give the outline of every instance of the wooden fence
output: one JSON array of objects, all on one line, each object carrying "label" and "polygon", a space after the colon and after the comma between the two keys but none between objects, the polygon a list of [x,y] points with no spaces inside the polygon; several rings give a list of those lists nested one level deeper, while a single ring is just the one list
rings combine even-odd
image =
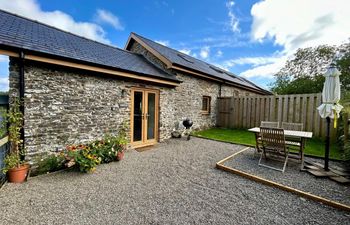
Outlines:
[{"label": "wooden fence", "polygon": [[3,161],[7,154],[8,154],[10,145],[9,144],[8,140],[8,136],[4,137],[5,138],[0,139],[0,188],[6,180],[6,175],[2,173],[2,170],[4,167],[5,166]]},{"label": "wooden fence", "polygon": [[[313,135],[317,137],[325,137],[326,121],[319,116],[317,108],[321,103],[321,93],[317,94],[305,94],[289,95],[267,96],[227,97],[219,98],[218,103],[217,126],[228,128],[249,128],[259,126],[261,121],[277,121],[281,124],[285,122],[303,123],[305,131],[309,131],[313,132]],[[335,138],[336,133],[332,125],[331,132],[332,138]]]}]

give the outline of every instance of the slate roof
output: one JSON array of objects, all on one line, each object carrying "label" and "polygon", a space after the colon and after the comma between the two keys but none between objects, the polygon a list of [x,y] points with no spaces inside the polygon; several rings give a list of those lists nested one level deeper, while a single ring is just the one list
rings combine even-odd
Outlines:
[{"label": "slate roof", "polygon": [[270,92],[258,86],[244,78],[236,75],[230,72],[224,70],[220,68],[180,52],[176,50],[160,44],[142,36],[135,33],[132,33],[150,47],[166,58],[174,65],[178,65],[184,68],[187,68],[191,70],[197,71],[218,79],[231,82],[250,88],[254,89],[258,91],[263,92],[267,94],[271,94]]},{"label": "slate roof", "polygon": [[2,10],[0,10],[0,46],[9,48],[22,49],[54,56],[77,60],[114,69],[128,71],[139,74],[139,75],[174,81],[178,82],[175,75],[169,74],[151,63],[147,59],[140,55],[82,37],[70,33],[27,18],[22,17]]}]

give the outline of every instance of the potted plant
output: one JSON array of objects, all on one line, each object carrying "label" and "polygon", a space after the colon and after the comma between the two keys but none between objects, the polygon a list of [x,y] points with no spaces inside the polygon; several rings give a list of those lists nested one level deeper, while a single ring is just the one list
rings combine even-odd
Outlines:
[{"label": "potted plant", "polygon": [[118,149],[117,153],[116,158],[117,161],[121,161],[124,157],[124,148],[122,146]]},{"label": "potted plant", "polygon": [[20,100],[15,97],[8,112],[3,116],[5,117],[1,126],[6,127],[9,123],[8,132],[8,139],[10,143],[10,150],[9,154],[5,157],[4,161],[5,165],[2,172],[6,174],[7,173],[9,182],[20,183],[24,182],[27,176],[29,169],[29,164],[24,162],[21,158],[24,157],[24,151],[21,147],[23,140],[21,140],[21,134],[20,132],[23,127],[23,115],[20,109]]},{"label": "potted plant", "polygon": [[124,153],[126,149],[127,143],[127,128],[128,128],[126,123],[123,123],[123,124],[118,133],[116,143],[117,151],[116,160],[119,161],[123,159],[124,157]]}]

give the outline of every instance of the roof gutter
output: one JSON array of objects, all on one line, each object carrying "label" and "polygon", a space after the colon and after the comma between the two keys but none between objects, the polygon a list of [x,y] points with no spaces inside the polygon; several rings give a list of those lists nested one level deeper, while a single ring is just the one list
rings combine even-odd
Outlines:
[{"label": "roof gutter", "polygon": [[[112,69],[109,69],[101,67],[85,64],[77,62],[73,62],[65,60],[60,59],[56,59],[56,57],[50,57],[50,58],[42,56],[30,54],[25,54],[23,59],[25,59],[39,62],[51,64],[73,68],[86,70],[96,72],[108,74],[117,76],[149,82],[171,86],[179,86],[180,81],[167,80],[163,79],[158,79],[154,77],[148,77],[129,72]],[[0,49],[0,54],[2,54],[13,57],[20,58],[20,54],[10,50],[4,50]]]}]

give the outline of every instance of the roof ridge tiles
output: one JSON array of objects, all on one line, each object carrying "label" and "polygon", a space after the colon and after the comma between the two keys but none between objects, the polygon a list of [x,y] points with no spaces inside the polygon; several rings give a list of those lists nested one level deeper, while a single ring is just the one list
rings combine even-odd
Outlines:
[{"label": "roof ridge tiles", "polygon": [[16,14],[16,13],[11,12],[1,9],[0,8],[0,12],[3,12],[19,18],[31,21],[38,24],[51,28],[52,28],[61,32],[63,32],[67,34],[75,36],[79,38],[85,39],[85,40],[89,41],[102,45],[113,48],[120,51],[126,52],[130,54],[134,54],[131,52],[113,45],[108,44],[104,43],[76,34],[73,33],[51,25],[45,23],[31,18]]},{"label": "roof ridge tiles", "polygon": [[140,37],[152,42],[160,46],[164,47],[173,51],[176,51],[177,53],[185,55],[193,59],[200,61],[204,63],[208,64],[212,65],[211,64],[205,61],[194,57],[190,55],[184,53],[180,51],[173,48],[171,48],[167,46],[160,44],[155,41],[141,35],[134,32],[130,32],[133,34]]}]

